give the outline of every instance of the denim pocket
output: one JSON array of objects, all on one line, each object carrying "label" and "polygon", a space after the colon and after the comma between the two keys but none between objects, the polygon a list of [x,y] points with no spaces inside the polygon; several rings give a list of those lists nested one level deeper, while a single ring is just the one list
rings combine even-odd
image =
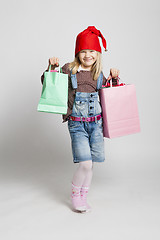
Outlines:
[{"label": "denim pocket", "polygon": [[88,106],[87,101],[83,101],[77,100],[76,102],[75,100],[72,111],[72,115],[81,116],[87,116],[88,114]]},{"label": "denim pocket", "polygon": [[80,110],[83,110],[87,105],[86,106],[87,102],[85,101],[81,101],[77,100],[79,101],[75,101],[76,108]]},{"label": "denim pocket", "polygon": [[68,120],[68,126],[69,130],[76,129],[80,127],[81,123],[82,122],[76,121]]}]

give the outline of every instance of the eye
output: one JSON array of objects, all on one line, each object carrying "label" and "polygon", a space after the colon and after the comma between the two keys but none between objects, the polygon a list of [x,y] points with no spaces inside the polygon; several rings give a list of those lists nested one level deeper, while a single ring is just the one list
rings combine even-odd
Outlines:
[{"label": "eye", "polygon": [[90,52],[96,52],[94,50],[90,50]]}]

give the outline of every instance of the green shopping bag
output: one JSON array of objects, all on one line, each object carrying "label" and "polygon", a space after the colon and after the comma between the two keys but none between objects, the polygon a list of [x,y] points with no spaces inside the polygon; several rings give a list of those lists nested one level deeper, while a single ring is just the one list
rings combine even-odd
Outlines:
[{"label": "green shopping bag", "polygon": [[37,111],[42,112],[54,113],[59,114],[65,114],[67,113],[68,103],[68,74],[65,74],[61,72],[59,67],[59,72],[51,72],[51,66],[50,64],[49,71],[44,73],[44,79],[41,96],[37,109]]}]

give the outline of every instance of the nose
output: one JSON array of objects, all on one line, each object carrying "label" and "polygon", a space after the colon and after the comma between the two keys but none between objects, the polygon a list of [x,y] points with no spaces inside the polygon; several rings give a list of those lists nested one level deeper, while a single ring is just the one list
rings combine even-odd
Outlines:
[{"label": "nose", "polygon": [[90,52],[88,50],[85,55],[85,57],[90,57]]}]

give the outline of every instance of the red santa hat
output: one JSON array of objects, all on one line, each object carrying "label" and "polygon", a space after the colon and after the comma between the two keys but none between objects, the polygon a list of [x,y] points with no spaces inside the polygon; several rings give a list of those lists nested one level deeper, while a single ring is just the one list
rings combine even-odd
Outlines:
[{"label": "red santa hat", "polygon": [[76,39],[75,55],[82,50],[88,49],[97,51],[101,53],[102,52],[99,40],[98,36],[102,38],[102,42],[103,46],[105,49],[105,51],[107,51],[106,47],[107,47],[106,41],[101,32],[98,30],[93,26],[89,26],[89,27],[80,33],[78,35]]}]

